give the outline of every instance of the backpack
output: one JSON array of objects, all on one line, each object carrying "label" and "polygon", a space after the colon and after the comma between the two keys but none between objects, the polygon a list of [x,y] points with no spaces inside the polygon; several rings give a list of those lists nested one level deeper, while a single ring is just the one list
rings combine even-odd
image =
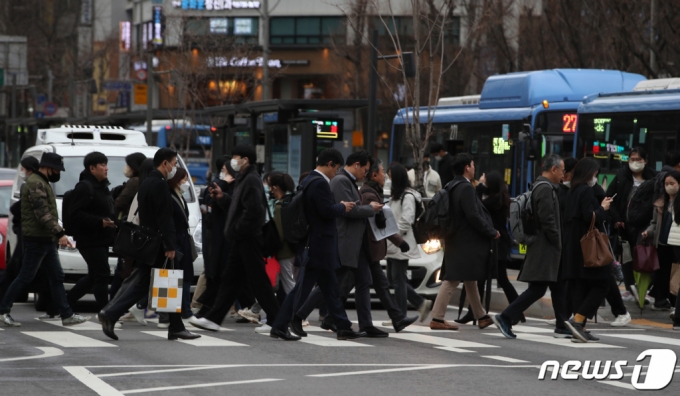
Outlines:
[{"label": "backpack", "polygon": [[124,182],[124,183],[118,186],[117,186],[111,190],[111,197],[113,198],[114,202],[122,192],[127,182]]},{"label": "backpack", "polygon": [[[417,244],[422,244],[426,243],[429,239],[428,235],[424,228],[419,225],[419,220],[423,215],[425,211],[422,202],[418,202],[416,198],[415,203],[415,217],[414,221],[411,225],[412,230]],[[413,193],[408,191],[404,191],[401,198],[402,208],[403,206],[403,199],[406,194],[410,194],[415,197]]]},{"label": "backpack", "polygon": [[[427,240],[432,239],[437,239],[442,240],[450,234],[454,219],[449,207],[450,199],[450,195],[455,187],[462,182],[461,180],[449,182],[445,187],[438,192],[434,196],[427,204],[422,215],[418,218],[416,226],[419,233],[427,236]],[[418,237],[415,238],[418,242]]]},{"label": "backpack", "polygon": [[305,205],[304,200],[304,191],[312,180],[308,180],[301,189],[285,197],[281,205],[280,211],[283,235],[285,240],[290,244],[297,245],[306,241],[308,237],[308,223],[304,209]]},{"label": "backpack", "polygon": [[[63,196],[62,203],[62,225],[64,229],[69,235],[73,235],[73,230],[78,230],[77,224],[78,222],[73,218],[73,214],[71,209],[73,197],[74,189],[66,191]],[[94,192],[94,187],[89,180],[84,180],[77,183],[76,186],[80,183],[84,183],[88,186],[90,202],[93,198]]]},{"label": "backpack", "polygon": [[638,188],[628,204],[626,220],[628,224],[637,229],[646,228],[650,223],[653,217],[655,196],[655,184],[653,179],[642,183]]},{"label": "backpack", "polygon": [[532,244],[535,240],[537,236],[537,231],[536,222],[533,214],[532,195],[533,190],[541,184],[551,184],[546,181],[542,181],[533,185],[531,189],[516,197],[511,199],[509,219],[512,236],[517,243],[528,245]]}]

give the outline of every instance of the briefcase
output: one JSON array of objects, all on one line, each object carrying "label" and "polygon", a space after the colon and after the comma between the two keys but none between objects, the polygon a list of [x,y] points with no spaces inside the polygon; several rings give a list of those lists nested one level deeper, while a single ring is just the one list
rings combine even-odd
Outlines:
[{"label": "briefcase", "polygon": [[161,235],[157,232],[130,222],[123,222],[120,227],[116,240],[113,247],[113,252],[122,257],[130,257],[139,262],[148,265],[153,265],[157,258],[162,244],[162,240]]}]

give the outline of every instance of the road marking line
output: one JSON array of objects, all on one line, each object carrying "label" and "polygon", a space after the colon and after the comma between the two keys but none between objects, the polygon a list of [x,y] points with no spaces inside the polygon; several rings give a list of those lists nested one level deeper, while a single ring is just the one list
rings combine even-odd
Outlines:
[{"label": "road marking line", "polygon": [[480,357],[485,358],[502,361],[509,363],[531,363],[528,361],[501,356],[495,355],[489,355],[487,356],[482,356]]},{"label": "road marking line", "polygon": [[153,388],[139,389],[122,391],[121,394],[129,394],[172,390],[187,389],[209,387],[215,386],[234,385],[245,384],[262,383],[278,381],[283,381],[283,379],[264,378],[266,379],[249,380],[237,381],[214,383],[200,384],[195,385],[173,386]]},{"label": "road marking line", "polygon": [[524,325],[515,325],[517,326],[512,326],[512,330],[517,332],[532,333],[553,333],[554,329],[544,327],[538,328],[540,327],[536,327]]},{"label": "road marking line", "polygon": [[444,347],[440,346],[434,348],[452,352],[461,353],[476,353],[476,351],[473,351],[459,348],[451,347]]},{"label": "road marking line", "polygon": [[88,347],[116,347],[118,346],[106,342],[83,336],[79,334],[69,332],[51,331],[42,331],[38,332],[22,332],[23,334],[40,339],[44,341],[59,345],[60,346],[69,348]]},{"label": "road marking line", "polygon": [[630,384],[618,381],[610,381],[605,380],[601,381],[596,381],[603,384],[605,384],[635,391],[636,389]]},{"label": "road marking line", "polygon": [[680,346],[680,339],[674,338],[663,337],[647,335],[638,335],[616,334],[601,334],[606,337],[610,337],[626,339],[644,341],[653,343],[657,343],[672,346]]},{"label": "road marking line", "polygon": [[309,377],[330,377],[343,376],[356,375],[373,374],[405,371],[426,370],[430,369],[447,368],[451,365],[428,365],[426,366],[407,367],[399,368],[384,369],[348,372],[336,373],[320,374],[306,375]]},{"label": "road marking line", "polygon": [[132,372],[127,372],[104,374],[100,374],[96,376],[100,378],[121,376],[140,375],[162,373],[203,370],[214,369],[227,368],[244,367],[244,365],[219,365],[215,366],[209,366],[189,367],[172,369],[156,370],[152,370]]},{"label": "road marking line", "polygon": [[[624,348],[626,347],[597,343],[575,343],[571,342],[571,339],[557,338],[535,334],[527,333],[517,333],[517,339],[527,341],[536,342],[573,348]],[[497,337],[505,337],[501,334],[497,333],[484,333],[485,335]]]},{"label": "road marking line", "polygon": [[[182,343],[200,347],[223,347],[244,346],[248,346],[248,345],[213,337],[203,335],[199,338],[194,340],[176,340]],[[167,331],[140,331],[143,333],[158,337],[167,339],[168,333]]]},{"label": "road marking line", "polygon": [[463,348],[499,348],[499,346],[455,339],[436,337],[427,335],[410,333],[399,333],[397,334],[390,334],[390,338],[394,338],[404,340],[444,347]]},{"label": "road marking line", "polygon": [[[353,341],[345,340],[338,340],[335,338],[326,337],[309,334],[308,333],[307,337],[302,337],[299,342],[325,347],[373,347],[373,345],[364,344]],[[269,334],[261,334],[261,335],[269,337]]]},{"label": "road marking line", "polygon": [[[37,320],[41,323],[46,323],[66,329],[70,330],[87,331],[96,331],[94,330],[102,331],[102,325],[97,323],[91,322],[84,322],[76,325],[70,326],[63,326],[61,319],[57,320],[42,320],[35,318]],[[115,330],[123,330],[118,328]]]},{"label": "road marking line", "polygon": [[16,361],[27,360],[47,358],[51,357],[60,356],[64,354],[60,349],[52,347],[35,347],[44,352],[42,355],[29,356],[25,357],[6,358],[0,359],[0,362]]},{"label": "road marking line", "polygon": [[123,394],[96,376],[84,367],[76,366],[64,366],[63,368],[82,383],[89,388],[101,396],[123,396]]}]

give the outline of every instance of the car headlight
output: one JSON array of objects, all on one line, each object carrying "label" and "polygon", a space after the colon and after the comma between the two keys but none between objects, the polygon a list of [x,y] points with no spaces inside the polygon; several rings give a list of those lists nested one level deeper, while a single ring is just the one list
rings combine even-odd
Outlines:
[{"label": "car headlight", "polygon": [[202,221],[199,220],[199,221],[197,225],[193,234],[193,238],[196,249],[199,254],[202,254]]},{"label": "car headlight", "polygon": [[421,245],[422,250],[427,254],[433,254],[439,252],[441,249],[441,244],[439,240],[437,239],[431,239],[433,240],[428,240],[426,243]]}]

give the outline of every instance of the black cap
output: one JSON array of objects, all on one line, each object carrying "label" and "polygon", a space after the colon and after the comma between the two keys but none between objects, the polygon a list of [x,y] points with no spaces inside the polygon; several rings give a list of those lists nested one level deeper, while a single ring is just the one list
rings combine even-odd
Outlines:
[{"label": "black cap", "polygon": [[146,157],[143,153],[137,152],[129,155],[125,157],[126,164],[135,172],[139,172],[142,163],[146,158]]},{"label": "black cap", "polygon": [[39,163],[38,159],[34,157],[29,155],[24,158],[20,161],[21,166],[26,169],[34,172],[38,172],[39,168]]},{"label": "black cap", "polygon": [[47,167],[61,171],[65,171],[63,160],[63,157],[55,153],[45,152],[42,156],[38,167]]}]

